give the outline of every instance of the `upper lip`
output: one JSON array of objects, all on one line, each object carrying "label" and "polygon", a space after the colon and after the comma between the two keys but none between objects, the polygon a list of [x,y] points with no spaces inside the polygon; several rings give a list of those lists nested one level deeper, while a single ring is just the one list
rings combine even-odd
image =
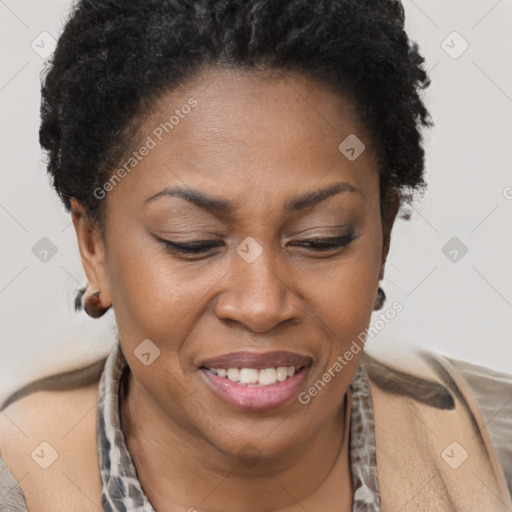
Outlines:
[{"label": "upper lip", "polygon": [[297,367],[310,366],[312,363],[312,358],[301,354],[285,351],[275,351],[262,353],[258,353],[245,351],[239,351],[204,360],[199,367],[214,368],[214,369],[221,368],[225,369],[234,368],[249,368],[260,369],[278,367],[288,367],[293,366]]}]

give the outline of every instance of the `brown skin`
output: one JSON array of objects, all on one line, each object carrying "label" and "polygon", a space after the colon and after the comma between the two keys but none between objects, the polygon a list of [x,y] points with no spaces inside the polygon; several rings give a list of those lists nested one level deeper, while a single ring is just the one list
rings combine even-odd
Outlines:
[{"label": "brown skin", "polygon": [[[351,510],[352,496],[345,403],[362,351],[306,406],[297,400],[268,412],[243,412],[225,403],[210,390],[198,368],[203,360],[239,350],[259,352],[286,350],[310,356],[314,361],[301,392],[306,390],[326,372],[368,326],[389,246],[389,237],[399,202],[395,195],[386,206],[388,224],[381,223],[378,169],[374,148],[350,103],[318,82],[297,74],[273,80],[247,73],[209,69],[185,87],[163,95],[140,127],[141,141],[192,97],[199,103],[106,197],[104,231],[89,223],[79,203],[73,199],[72,215],[90,291],[101,290],[101,303],[115,310],[122,348],[132,372],[122,408],[123,429],[143,487],[150,501],[159,512],[189,509],[225,512]],[[180,198],[164,196],[143,206],[145,200],[165,187],[183,185],[235,203],[235,213],[216,216]],[[283,205],[293,197],[345,181],[360,191],[340,193],[304,210],[285,214]],[[172,241],[219,240],[224,243],[208,254],[186,257],[168,251],[153,235]],[[346,233],[349,225],[354,227],[357,237],[347,246],[319,252],[293,242]],[[353,132],[366,144],[366,150],[353,163],[340,153],[337,145]],[[134,349],[147,337],[161,349],[160,356],[147,368],[134,356]],[[263,247],[262,255],[249,264],[234,250],[249,235]],[[237,454],[248,444],[256,446],[257,464],[247,465]]]}]

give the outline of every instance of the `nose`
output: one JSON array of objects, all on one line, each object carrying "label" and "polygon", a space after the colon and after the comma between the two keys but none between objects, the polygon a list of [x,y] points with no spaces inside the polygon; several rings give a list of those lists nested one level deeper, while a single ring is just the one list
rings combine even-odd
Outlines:
[{"label": "nose", "polygon": [[236,253],[231,270],[225,277],[226,288],[218,297],[215,310],[219,319],[227,320],[241,324],[247,329],[254,332],[266,332],[283,322],[300,323],[304,316],[304,305],[302,299],[293,290],[293,284],[288,276],[292,273],[287,273],[283,265],[278,265],[275,257],[268,251],[264,250],[259,257],[249,263]]}]

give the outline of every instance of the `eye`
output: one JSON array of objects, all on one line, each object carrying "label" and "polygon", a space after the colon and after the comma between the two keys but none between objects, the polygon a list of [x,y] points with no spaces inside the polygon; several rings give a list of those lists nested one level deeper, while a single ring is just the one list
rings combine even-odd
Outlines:
[{"label": "eye", "polygon": [[327,251],[334,248],[347,247],[356,237],[354,230],[348,233],[340,236],[334,237],[317,237],[296,242],[293,242],[291,245],[307,246],[308,247],[315,251]]},{"label": "eye", "polygon": [[161,242],[167,250],[178,253],[189,254],[201,254],[210,252],[214,249],[225,244],[221,241],[201,240],[184,243],[180,243],[171,241],[165,239],[157,238],[157,240]]},{"label": "eye", "polygon": [[[164,245],[165,249],[175,253],[196,255],[213,253],[215,249],[224,245],[223,241],[199,240],[183,243],[168,240],[157,237],[155,238]],[[345,247],[349,245],[357,236],[353,229],[349,232],[340,236],[330,237],[318,237],[292,242],[290,245],[302,246],[318,252],[325,251],[336,248]]]}]

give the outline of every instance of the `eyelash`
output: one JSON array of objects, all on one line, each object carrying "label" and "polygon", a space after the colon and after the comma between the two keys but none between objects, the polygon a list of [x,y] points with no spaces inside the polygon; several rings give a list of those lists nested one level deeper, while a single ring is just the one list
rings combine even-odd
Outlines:
[{"label": "eyelash", "polygon": [[[309,245],[311,249],[317,252],[327,251],[334,248],[347,247],[356,237],[355,231],[352,231],[348,233],[337,237],[318,237],[301,241],[294,245]],[[172,242],[168,240],[157,238],[164,246],[168,251],[189,254],[205,254],[222,245],[222,242],[216,243],[209,241],[196,241],[188,243],[182,243]]]}]

